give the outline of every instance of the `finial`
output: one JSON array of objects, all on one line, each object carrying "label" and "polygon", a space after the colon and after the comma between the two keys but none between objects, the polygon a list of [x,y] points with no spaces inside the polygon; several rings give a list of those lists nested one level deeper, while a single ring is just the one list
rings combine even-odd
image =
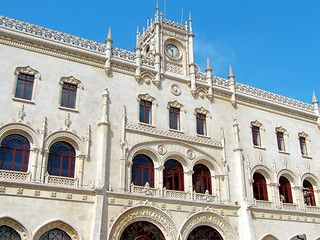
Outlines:
[{"label": "finial", "polygon": [[313,90],[312,100],[313,104],[318,103],[317,99],[316,98],[315,92]]},{"label": "finial", "polygon": [[139,35],[140,34],[139,31],[139,26],[137,26],[137,30],[136,34]]},{"label": "finial", "polygon": [[156,10],[159,11],[158,0],[157,0],[156,5]]},{"label": "finial", "polygon": [[229,70],[229,74],[228,78],[232,78],[230,77],[234,78],[235,77],[232,71],[232,68],[230,63]]},{"label": "finial", "polygon": [[108,36],[105,42],[110,41],[112,44],[113,41],[111,35],[111,27],[109,27],[108,34]]},{"label": "finial", "polygon": [[189,21],[192,21],[191,14],[191,12],[189,12]]},{"label": "finial", "polygon": [[210,70],[211,69],[212,70],[210,65],[209,58],[207,58],[207,69],[205,70]]},{"label": "finial", "polygon": [[191,12],[189,12],[189,27],[190,31],[189,29],[191,35],[192,33],[192,25]]}]

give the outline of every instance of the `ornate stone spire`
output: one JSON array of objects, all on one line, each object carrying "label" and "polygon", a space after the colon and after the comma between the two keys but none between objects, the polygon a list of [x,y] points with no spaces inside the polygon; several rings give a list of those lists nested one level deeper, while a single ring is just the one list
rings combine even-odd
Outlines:
[{"label": "ornate stone spire", "polygon": [[230,63],[229,70],[229,74],[228,78],[230,79],[230,78],[234,79],[235,77],[233,73],[231,64]]},{"label": "ornate stone spire", "polygon": [[315,103],[319,103],[317,100],[314,90],[313,92],[312,99],[312,103],[315,104]]},{"label": "ornate stone spire", "polygon": [[189,33],[192,34],[193,33],[192,30],[192,23],[191,12],[189,12]]},{"label": "ornate stone spire", "polygon": [[232,70],[231,64],[230,63],[229,70],[229,76],[228,76],[230,83],[230,88],[233,93],[232,94],[231,99],[231,103],[233,107],[236,107],[236,92],[234,79],[235,77]]},{"label": "ornate stone spire", "polygon": [[111,27],[109,27],[108,34],[108,36],[105,42],[110,41],[112,44],[113,42],[111,35]]},{"label": "ornate stone spire", "polygon": [[207,66],[206,71],[211,70],[212,71],[209,60],[209,58],[207,58]]}]

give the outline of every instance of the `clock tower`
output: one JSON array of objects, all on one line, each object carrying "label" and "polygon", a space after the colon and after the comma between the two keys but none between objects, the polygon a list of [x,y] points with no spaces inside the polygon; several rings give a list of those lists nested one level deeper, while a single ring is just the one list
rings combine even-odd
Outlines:
[{"label": "clock tower", "polygon": [[158,2],[154,19],[151,19],[150,25],[141,33],[137,30],[136,48],[136,61],[137,65],[136,72],[136,77],[137,81],[143,80],[146,82],[151,82],[158,86],[160,86],[162,79],[166,77],[180,78],[188,81],[191,88],[191,92],[194,94],[196,90],[195,78],[196,66],[194,62],[193,43],[192,22],[190,14],[189,23],[186,21],[184,25],[165,19],[161,13],[159,13]]}]

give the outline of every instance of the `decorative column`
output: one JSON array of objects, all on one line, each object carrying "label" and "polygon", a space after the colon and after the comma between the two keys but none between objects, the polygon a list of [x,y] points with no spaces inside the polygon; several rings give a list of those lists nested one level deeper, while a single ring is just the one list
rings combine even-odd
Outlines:
[{"label": "decorative column", "polygon": [[206,71],[206,80],[209,84],[208,97],[211,101],[213,98],[213,92],[212,77],[212,70],[210,66],[209,58],[207,58],[207,67],[205,71]]},{"label": "decorative column", "polygon": [[192,31],[192,25],[191,12],[189,15],[189,31],[188,38],[189,52],[188,50],[189,56],[189,68],[190,78],[191,88],[191,92],[193,96],[196,94],[196,86],[195,73],[195,69],[194,54],[193,41],[194,35]]},{"label": "decorative column", "polygon": [[233,171],[235,172],[234,176],[236,179],[237,183],[233,188],[238,190],[239,202],[240,206],[239,213],[239,232],[240,240],[256,240],[255,236],[253,224],[251,214],[251,204],[248,202],[247,189],[248,188],[246,176],[247,176],[246,171],[243,155],[243,150],[240,142],[239,129],[237,119],[234,119],[233,127],[234,135],[234,157],[235,165]]},{"label": "decorative column", "polygon": [[79,168],[78,184],[79,186],[83,186],[83,182],[84,162],[86,158],[86,156],[81,154],[82,155],[77,156],[76,159],[78,161],[79,165],[78,170]]},{"label": "decorative column", "polygon": [[139,81],[141,78],[141,49],[142,51],[140,40],[140,35],[138,27],[137,26],[136,41],[136,47],[134,48],[136,52],[136,59],[135,57],[136,63],[136,67],[137,65],[136,72],[136,76],[135,74],[136,81]]},{"label": "decorative column", "polygon": [[127,168],[127,173],[128,179],[127,186],[131,186],[132,182],[132,168],[133,162],[129,161],[126,162]]},{"label": "decorative column", "polygon": [[303,187],[301,186],[295,186],[294,188],[293,186],[294,194],[296,199],[296,203],[297,203],[299,209],[305,209],[305,207],[303,195]]},{"label": "decorative column", "polygon": [[313,92],[312,100],[313,102],[313,109],[315,113],[318,117],[317,123],[319,128],[320,128],[320,111],[318,103],[319,103],[316,98],[315,92]]},{"label": "decorative column", "polygon": [[109,131],[108,110],[107,112],[108,106],[108,101],[109,93],[107,87],[102,95],[103,97],[102,114],[101,119],[98,125],[99,127],[99,134],[100,152],[100,157],[98,157],[97,162],[96,182],[96,186],[97,188],[101,188],[105,186],[106,182],[106,175],[107,153],[108,150],[107,147],[107,142]]},{"label": "decorative column", "polygon": [[47,160],[49,152],[45,148],[45,141],[47,133],[47,117],[45,117],[43,123],[41,131],[40,140],[40,161],[41,159],[40,179],[35,180],[38,182],[44,182],[44,177],[47,170]]},{"label": "decorative column", "polygon": [[221,136],[221,141],[223,150],[222,151],[223,156],[222,161],[224,166],[225,184],[226,197],[226,201],[230,202],[230,183],[228,167],[228,163],[226,155],[225,140],[224,129],[222,128],[220,128]]},{"label": "decorative column", "polygon": [[161,66],[160,62],[161,58],[160,47],[160,25],[161,25],[159,21],[159,14],[158,1],[157,3],[156,12],[154,24],[155,26],[155,68],[157,72],[155,77],[155,81],[154,82],[157,87],[159,87],[161,78]]},{"label": "decorative column", "polygon": [[122,109],[122,124],[120,146],[121,150],[120,169],[120,189],[123,193],[124,192],[127,190],[126,181],[127,176],[126,171],[127,154],[128,146],[126,139],[126,130],[125,132],[127,118],[126,111],[126,106],[123,106]]},{"label": "decorative column", "polygon": [[109,26],[108,36],[106,40],[105,39],[106,47],[106,52],[105,50],[107,60],[106,61],[105,65],[105,69],[107,76],[110,72],[111,68],[111,60],[112,50],[112,46],[111,46],[113,42],[113,41],[111,37],[111,29]]},{"label": "decorative column", "polygon": [[40,149],[38,148],[34,148],[30,151],[32,151],[32,156],[31,173],[31,181],[34,182],[36,181],[36,177],[37,167],[38,160]]},{"label": "decorative column", "polygon": [[235,107],[236,107],[236,95],[235,82],[234,80],[235,76],[233,74],[231,65],[230,63],[229,72],[229,77],[228,75],[229,80],[230,88],[232,92],[231,101],[232,106]]},{"label": "decorative column", "polygon": [[158,185],[160,192],[160,196],[163,196],[163,188],[165,187],[163,181],[163,172],[165,168],[164,166],[160,166],[156,169],[158,170],[159,186]]},{"label": "decorative column", "polygon": [[271,183],[269,184],[272,190],[272,200],[274,204],[275,207],[280,208],[280,199],[279,188],[279,184],[277,183]]},{"label": "decorative column", "polygon": [[189,190],[190,194],[190,198],[193,199],[193,187],[192,176],[194,172],[193,170],[189,170],[188,172],[186,172],[187,179],[186,177],[186,182],[185,186],[187,186]]}]

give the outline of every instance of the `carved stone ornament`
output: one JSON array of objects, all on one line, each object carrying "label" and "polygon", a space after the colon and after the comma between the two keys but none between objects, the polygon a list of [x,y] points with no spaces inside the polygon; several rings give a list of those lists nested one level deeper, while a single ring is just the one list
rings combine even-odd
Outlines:
[{"label": "carved stone ornament", "polygon": [[307,133],[306,135],[306,133],[302,131],[303,132],[299,132],[298,135],[300,137],[306,138],[307,139],[309,137]]},{"label": "carved stone ornament", "polygon": [[147,92],[146,94],[139,94],[137,100],[139,103],[141,100],[151,102],[153,103],[151,104],[156,106],[157,105],[157,101],[154,97],[150,96]]},{"label": "carved stone ornament", "polygon": [[23,103],[18,113],[18,122],[23,122],[26,115],[26,114],[24,110],[24,105]]},{"label": "carved stone ornament", "polygon": [[263,126],[264,125],[257,120],[254,120],[256,121],[252,121],[251,124],[250,122],[251,126],[258,127],[259,127],[259,128]]},{"label": "carved stone ornament", "polygon": [[281,126],[275,128],[276,132],[285,133],[287,132],[287,130]]},{"label": "carved stone ornament", "polygon": [[171,107],[176,108],[181,110],[179,111],[183,111],[184,110],[184,106],[178,102],[176,101],[171,101],[169,102],[168,103],[167,108],[169,109]]},{"label": "carved stone ornament", "polygon": [[210,226],[217,230],[221,235],[223,239],[233,240],[237,239],[236,233],[231,224],[224,218],[216,213],[207,211],[205,212],[200,212],[193,215],[189,217],[190,218],[186,221],[181,229],[181,234],[182,238],[180,239],[187,239],[192,230],[199,226],[205,225]]},{"label": "carved stone ornament", "polygon": [[201,114],[206,115],[207,118],[210,118],[211,117],[210,112],[202,107],[198,108],[196,108],[195,111],[195,116],[197,114]]},{"label": "carved stone ornament", "polygon": [[0,226],[6,225],[7,226],[12,228],[16,231],[17,231],[21,238],[21,240],[25,240],[29,239],[28,236],[27,230],[19,223],[16,221],[8,217],[3,217],[5,218],[0,218]]},{"label": "carved stone ornament", "polygon": [[171,93],[176,96],[179,96],[181,93],[181,91],[178,85],[174,84],[171,86]]},{"label": "carved stone ornament", "polygon": [[166,239],[177,239],[178,231],[174,222],[166,213],[159,209],[151,206],[144,205],[130,208],[121,214],[112,225],[108,240],[109,239],[120,239],[122,233],[128,225],[134,222],[139,221],[147,221],[157,226],[163,234]]},{"label": "carved stone ornament", "polygon": [[66,119],[64,121],[64,125],[66,126],[66,130],[70,128],[72,121],[70,119],[70,113],[67,113]]},{"label": "carved stone ornament", "polygon": [[158,153],[162,155],[163,155],[167,152],[167,148],[163,145],[159,145],[158,148]]},{"label": "carved stone ornament", "polygon": [[193,150],[189,149],[188,151],[187,149],[187,155],[188,159],[192,160],[193,158],[194,160],[195,155]]},{"label": "carved stone ornament", "polygon": [[79,155],[82,154],[84,154],[84,150],[83,141],[75,134],[71,132],[67,131],[59,131],[53,133],[48,136],[45,142],[45,149],[48,150],[49,150],[49,146],[55,142],[59,139],[69,139],[73,141],[68,143],[72,143],[73,142],[76,143],[76,146],[72,146],[76,149],[79,149]]},{"label": "carved stone ornament", "polygon": [[151,84],[149,83],[154,82],[155,78],[154,74],[150,72],[142,72],[141,77],[141,79],[147,84]]},{"label": "carved stone ornament", "polygon": [[72,76],[68,76],[70,77],[62,77],[60,80],[59,84],[62,85],[64,83],[73,84],[71,85],[76,85],[77,87],[82,89],[83,91],[84,87],[81,81]]},{"label": "carved stone ornament", "polygon": [[70,225],[59,220],[47,224],[39,229],[34,236],[34,239],[40,239],[41,236],[45,233],[53,229],[57,228],[62,230],[68,234],[70,236],[71,240],[79,240],[81,239],[78,234]]},{"label": "carved stone ornament", "polygon": [[25,66],[27,67],[17,67],[14,72],[15,75],[17,75],[21,73],[34,76],[34,79],[37,80],[41,80],[40,77],[40,73],[36,70],[33,69],[29,66]]}]

